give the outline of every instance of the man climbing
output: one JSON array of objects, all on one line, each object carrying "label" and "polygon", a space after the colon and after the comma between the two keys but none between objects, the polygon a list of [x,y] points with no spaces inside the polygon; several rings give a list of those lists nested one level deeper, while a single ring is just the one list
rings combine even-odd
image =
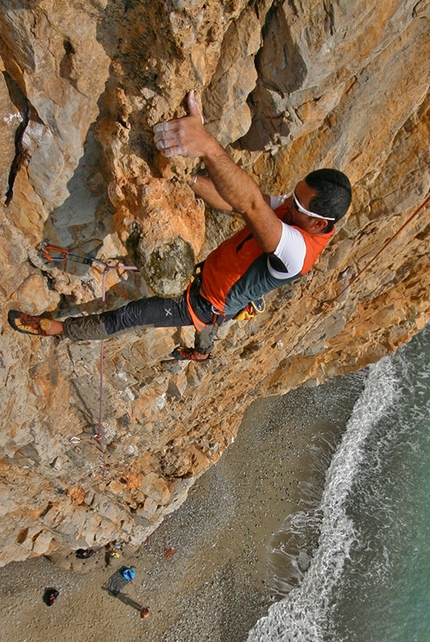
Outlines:
[{"label": "man climbing", "polygon": [[200,271],[181,297],[174,299],[154,297],[133,301],[118,309],[94,315],[67,318],[64,322],[30,315],[14,310],[9,311],[9,323],[19,332],[46,336],[63,334],[73,340],[103,340],[123,330],[142,326],[171,327],[194,325],[196,329],[195,348],[178,347],[173,354],[174,358],[202,361],[209,357],[218,325],[232,318],[270,291],[285,284],[310,270],[334,232],[334,223],[344,216],[351,202],[351,188],[349,180],[342,172],[332,169],[323,169],[312,172],[296,184],[292,195],[277,197],[264,196],[255,182],[231,160],[212,135],[205,130],[192,90],[188,95],[188,116],[160,123],[154,127],[156,147],[167,157],[178,155],[203,159],[210,176],[195,175],[189,184],[196,194],[212,207],[241,214],[246,224],[244,228],[225,241],[207,257]]}]

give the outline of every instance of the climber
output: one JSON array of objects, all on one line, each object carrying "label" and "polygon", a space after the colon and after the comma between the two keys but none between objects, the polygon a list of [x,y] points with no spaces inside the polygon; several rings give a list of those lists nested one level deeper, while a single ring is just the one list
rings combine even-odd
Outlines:
[{"label": "climber", "polygon": [[212,207],[241,214],[246,224],[244,228],[225,241],[208,256],[183,295],[177,298],[152,297],[133,301],[118,309],[94,315],[67,318],[64,322],[43,317],[33,316],[14,310],[9,311],[8,320],[14,329],[23,333],[46,336],[62,334],[73,340],[103,340],[123,330],[141,326],[170,327],[194,325],[196,329],[195,348],[177,347],[173,353],[174,358],[204,362],[210,356],[217,327],[227,320],[234,318],[245,308],[252,317],[262,295],[291,281],[308,272],[334,232],[334,223],[344,216],[351,202],[351,187],[348,178],[340,171],[333,169],[321,169],[312,172],[297,183],[292,194],[278,197],[263,195],[254,181],[231,160],[215,139],[204,127],[192,90],[188,95],[188,115],[182,118],[163,122],[154,127],[156,146],[165,157],[180,155],[194,158],[201,157],[210,176],[195,174],[189,183],[195,194]]}]

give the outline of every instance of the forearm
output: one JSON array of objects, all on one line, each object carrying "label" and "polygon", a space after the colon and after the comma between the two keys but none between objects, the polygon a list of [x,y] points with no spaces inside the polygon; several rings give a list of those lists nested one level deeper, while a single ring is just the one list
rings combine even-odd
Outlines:
[{"label": "forearm", "polygon": [[211,178],[196,173],[191,179],[188,184],[197,196],[201,198],[210,206],[217,209],[230,212],[234,210],[229,203],[223,199],[217,190]]},{"label": "forearm", "polygon": [[216,140],[212,137],[211,145],[206,145],[205,153],[201,155],[204,162],[215,190],[221,199],[229,204],[231,209],[243,215],[251,209],[253,202],[261,200],[261,192],[255,182],[239,167],[232,161],[224,149],[220,146]]},{"label": "forearm", "polygon": [[231,209],[241,214],[253,232],[257,241],[265,252],[270,252],[274,251],[280,239],[282,224],[270,208],[265,197],[253,179],[249,176],[231,160],[215,140],[212,144],[207,146],[205,152],[202,156],[214,185],[216,191],[224,201],[230,205]]}]

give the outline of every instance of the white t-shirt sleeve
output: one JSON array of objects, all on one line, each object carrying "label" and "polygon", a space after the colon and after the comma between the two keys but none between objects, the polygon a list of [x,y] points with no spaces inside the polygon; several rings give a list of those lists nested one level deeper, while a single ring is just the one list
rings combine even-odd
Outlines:
[{"label": "white t-shirt sleeve", "polygon": [[[282,222],[283,228],[281,238],[276,249],[267,259],[267,264],[270,274],[276,278],[281,279],[289,279],[299,273],[303,266],[306,253],[306,245],[302,234],[296,229]],[[276,196],[270,195],[270,206],[272,210],[275,210],[284,204],[285,200],[290,196],[287,194]],[[283,269],[276,269],[276,263],[278,267]],[[269,260],[272,256],[272,262]],[[276,257],[274,261],[273,257]]]},{"label": "white t-shirt sleeve", "polygon": [[[295,228],[285,223],[282,223],[282,233],[281,238],[277,247],[273,253],[267,257],[267,264],[270,274],[276,278],[281,279],[289,279],[299,273],[303,266],[306,254],[306,245],[302,234]],[[276,265],[277,261],[272,261],[275,265],[271,265],[270,257],[274,255],[279,260],[283,268],[282,270],[277,270]]]},{"label": "white t-shirt sleeve", "polygon": [[272,210],[275,210],[281,206],[285,201],[288,197],[288,195],[284,195],[276,196],[270,195],[270,206]]}]

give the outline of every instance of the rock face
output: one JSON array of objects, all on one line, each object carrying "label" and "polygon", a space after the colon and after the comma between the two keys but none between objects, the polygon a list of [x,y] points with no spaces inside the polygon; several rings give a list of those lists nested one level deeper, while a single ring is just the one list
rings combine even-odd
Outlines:
[{"label": "rock face", "polygon": [[[428,322],[430,214],[426,200],[429,190],[429,9],[426,0],[341,1],[181,0],[153,3],[130,0],[0,0],[0,87],[1,295],[2,299],[1,340],[1,564],[43,554],[60,545],[72,548],[101,546],[113,539],[139,544],[185,499],[191,484],[218,459],[237,433],[244,408],[257,396],[281,394],[302,384],[314,385],[337,374],[357,369],[392,352]],[[267,311],[251,322],[228,324],[220,330],[216,358],[204,364],[167,361],[175,344],[192,341],[192,330],[142,329],[107,341],[105,347],[103,401],[103,445],[93,438],[98,426],[100,344],[22,336],[10,330],[5,317],[9,308],[63,315],[101,310],[101,276],[96,270],[77,263],[45,263],[38,250],[43,238],[83,254],[137,265],[139,273],[108,273],[107,307],[153,292],[170,296],[180,293],[190,278],[194,263],[241,224],[236,216],[206,211],[186,184],[196,161],[163,159],[153,146],[152,126],[161,120],[184,114],[184,96],[193,87],[199,94],[208,128],[268,193],[285,193],[310,170],[331,165],[347,172],[354,186],[353,208],[311,274],[267,297]]]}]

